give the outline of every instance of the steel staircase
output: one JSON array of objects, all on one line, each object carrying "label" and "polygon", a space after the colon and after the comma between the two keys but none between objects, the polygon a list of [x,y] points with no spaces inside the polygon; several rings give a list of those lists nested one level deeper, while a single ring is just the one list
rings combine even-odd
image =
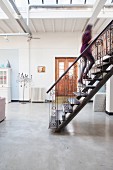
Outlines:
[{"label": "steel staircase", "polygon": [[[50,100],[52,101],[50,104],[49,128],[54,129],[55,132],[60,132],[80,111],[91,99],[107,81],[113,74],[113,25],[113,21],[108,24],[108,25],[95,39],[87,48],[63,74],[51,87],[46,93],[50,93]],[[75,91],[70,95],[68,95],[69,91],[70,90],[66,87],[65,89],[63,99],[61,103],[58,98],[58,94],[59,82],[64,79],[66,75],[67,76],[70,69],[75,66],[76,63],[81,60],[83,53],[92,45],[93,55],[95,58],[95,63],[92,69],[88,75],[92,78],[88,79],[84,79],[84,84],[86,85],[79,85],[78,83],[78,89],[75,93]],[[72,75],[73,80],[78,78],[79,77],[75,77]],[[72,89],[74,89],[73,86],[73,82],[71,85]],[[66,79],[67,82],[70,79]],[[82,61],[80,63],[82,66]]]}]

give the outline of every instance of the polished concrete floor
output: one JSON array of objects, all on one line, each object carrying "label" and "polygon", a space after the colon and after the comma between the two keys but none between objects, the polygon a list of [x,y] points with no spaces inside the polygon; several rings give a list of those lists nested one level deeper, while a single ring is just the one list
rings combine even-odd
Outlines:
[{"label": "polished concrete floor", "polygon": [[49,103],[29,103],[25,104],[17,103],[11,103],[6,105],[6,120],[0,123],[0,170],[113,170],[113,116],[109,116],[103,112],[93,112],[92,103],[87,104],[84,108],[74,119],[62,133],[54,133],[48,128],[48,124],[49,116],[48,118]]}]

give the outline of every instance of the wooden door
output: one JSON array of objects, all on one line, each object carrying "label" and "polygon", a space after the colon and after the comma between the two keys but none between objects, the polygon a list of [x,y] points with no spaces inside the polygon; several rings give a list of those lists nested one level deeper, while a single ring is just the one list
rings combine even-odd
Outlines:
[{"label": "wooden door", "polygon": [[[65,96],[69,95],[68,96],[72,95],[74,91],[77,91],[77,85],[78,69],[78,64],[75,64],[67,73],[60,81],[57,85],[56,88],[56,96]],[[55,79],[57,80],[68,68],[75,60],[77,58],[72,57],[70,57],[72,58],[68,57],[63,58],[65,57],[61,58],[63,57],[59,58],[55,58]]]}]

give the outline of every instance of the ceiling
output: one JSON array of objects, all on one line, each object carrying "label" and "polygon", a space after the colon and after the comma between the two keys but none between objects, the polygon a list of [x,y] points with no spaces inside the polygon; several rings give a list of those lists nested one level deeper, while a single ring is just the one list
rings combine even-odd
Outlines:
[{"label": "ceiling", "polygon": [[12,34],[19,34],[23,33],[27,34],[28,33],[32,35],[37,33],[44,32],[44,33],[49,32],[70,32],[83,31],[87,24],[89,24],[89,23],[94,25],[94,30],[96,33],[105,22],[110,22],[111,19],[112,21],[113,11],[113,7],[112,0],[58,0],[14,0],[16,1],[10,0],[1,0],[0,3],[0,34],[1,36],[5,34],[9,35]]}]

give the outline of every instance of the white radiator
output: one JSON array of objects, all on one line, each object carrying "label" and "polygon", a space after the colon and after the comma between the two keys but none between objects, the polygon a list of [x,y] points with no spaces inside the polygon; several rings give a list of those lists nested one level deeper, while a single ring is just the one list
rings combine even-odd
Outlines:
[{"label": "white radiator", "polygon": [[31,88],[31,102],[45,102],[45,97],[46,95],[45,88],[40,88],[34,87],[36,88]]}]

